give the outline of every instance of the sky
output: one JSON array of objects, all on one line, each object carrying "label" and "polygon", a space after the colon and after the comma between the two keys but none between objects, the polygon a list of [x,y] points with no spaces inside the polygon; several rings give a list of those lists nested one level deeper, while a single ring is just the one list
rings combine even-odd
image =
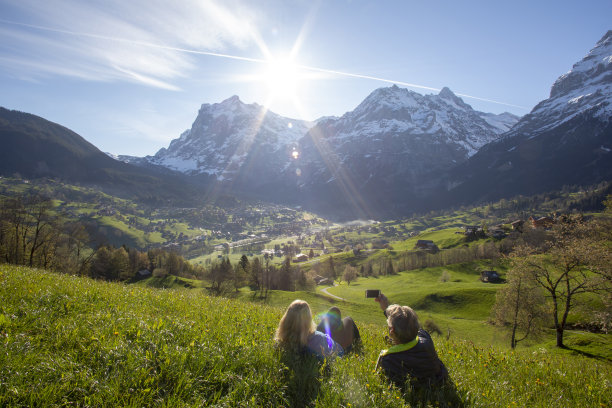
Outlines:
[{"label": "sky", "polygon": [[446,85],[475,109],[487,112],[525,115],[540,101],[548,97],[552,83],[587,54],[612,26],[612,1],[518,1],[316,0],[0,0],[0,106],[31,113],[68,127],[105,152],[139,156],[152,155],[191,126],[202,103],[218,103],[236,94],[244,103],[258,103],[283,116],[307,120],[334,115],[339,116],[353,109],[374,90],[394,84],[424,94],[437,93]]}]

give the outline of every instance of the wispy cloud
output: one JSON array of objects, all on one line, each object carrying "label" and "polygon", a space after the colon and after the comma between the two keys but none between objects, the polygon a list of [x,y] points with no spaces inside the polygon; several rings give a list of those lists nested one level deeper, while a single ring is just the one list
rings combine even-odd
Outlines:
[{"label": "wispy cloud", "polygon": [[128,81],[166,89],[178,89],[172,83],[174,79],[188,75],[195,67],[192,56],[180,49],[184,47],[221,52],[226,49],[244,48],[262,43],[255,27],[257,13],[236,2],[228,1],[221,3],[211,0],[186,0],[178,2],[159,0],[95,0],[86,2],[78,0],[48,0],[43,2],[36,0],[3,0],[0,6],[0,67],[16,76],[32,78],[59,75],[99,81]]}]

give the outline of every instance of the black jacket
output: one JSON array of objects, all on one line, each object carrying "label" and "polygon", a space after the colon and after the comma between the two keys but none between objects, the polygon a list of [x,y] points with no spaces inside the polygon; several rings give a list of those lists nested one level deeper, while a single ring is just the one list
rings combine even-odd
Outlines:
[{"label": "black jacket", "polygon": [[381,368],[386,376],[396,385],[400,388],[404,388],[407,380],[413,385],[431,385],[444,383],[448,376],[448,371],[437,355],[430,334],[421,328],[418,333],[418,342],[412,347],[405,351],[393,352],[393,348],[382,351],[377,363],[377,368]]}]

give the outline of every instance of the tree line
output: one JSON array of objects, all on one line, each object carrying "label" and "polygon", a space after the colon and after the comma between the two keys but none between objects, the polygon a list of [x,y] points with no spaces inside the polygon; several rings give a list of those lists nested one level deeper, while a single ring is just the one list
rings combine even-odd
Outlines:
[{"label": "tree line", "polygon": [[237,291],[247,284],[253,291],[255,296],[265,298],[270,290],[279,290],[290,291],[303,290],[310,291],[314,289],[315,283],[311,275],[298,266],[292,265],[290,256],[285,257],[283,263],[279,266],[272,264],[272,257],[267,255],[260,257],[255,257],[250,260],[244,253],[238,262],[233,266],[228,258],[223,258],[220,262],[214,263],[207,269],[205,274],[211,293],[218,295],[226,294],[232,291]]},{"label": "tree line", "polygon": [[90,233],[83,223],[69,220],[54,209],[53,201],[45,196],[37,195],[14,196],[0,200],[0,258],[2,262],[54,270],[61,272],[114,281],[124,281],[136,279],[139,271],[147,271],[155,276],[165,276],[169,274],[182,277],[202,279],[206,272],[204,268],[190,263],[174,252],[161,249],[152,249],[143,252],[125,245],[117,248],[105,245],[101,245],[94,249]]}]

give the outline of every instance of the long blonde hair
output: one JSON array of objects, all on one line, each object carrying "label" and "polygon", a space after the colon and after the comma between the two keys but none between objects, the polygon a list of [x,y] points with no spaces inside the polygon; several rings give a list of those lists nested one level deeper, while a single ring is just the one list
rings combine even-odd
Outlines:
[{"label": "long blonde hair", "polygon": [[309,337],[315,330],[314,324],[312,318],[312,312],[307,302],[299,299],[292,302],[281,319],[275,334],[275,339],[278,344],[285,348],[299,348],[306,345]]}]

